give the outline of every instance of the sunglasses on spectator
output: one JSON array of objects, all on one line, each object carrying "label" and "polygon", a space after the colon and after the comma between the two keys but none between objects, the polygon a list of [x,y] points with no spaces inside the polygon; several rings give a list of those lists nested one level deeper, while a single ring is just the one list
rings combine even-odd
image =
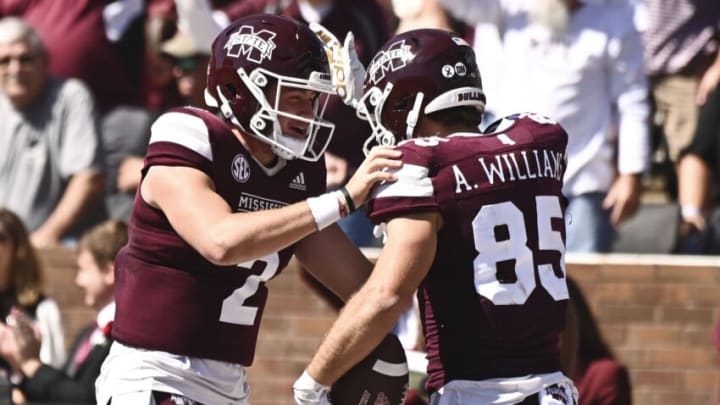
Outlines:
[{"label": "sunglasses on spectator", "polygon": [[177,58],[175,62],[176,66],[180,68],[183,72],[188,73],[195,71],[200,64],[202,58],[195,56],[187,57]]},{"label": "sunglasses on spectator", "polygon": [[36,60],[35,56],[31,54],[23,54],[16,56],[7,56],[0,58],[0,66],[8,66],[12,60],[16,60],[18,62],[22,65],[28,65],[32,63]]}]

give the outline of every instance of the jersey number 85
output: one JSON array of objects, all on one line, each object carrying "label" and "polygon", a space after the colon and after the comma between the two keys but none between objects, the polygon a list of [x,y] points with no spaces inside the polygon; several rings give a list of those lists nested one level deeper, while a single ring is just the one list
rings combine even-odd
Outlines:
[{"label": "jersey number 85", "polygon": [[[472,221],[475,247],[478,253],[474,261],[474,280],[476,292],[497,305],[523,305],[536,287],[535,267],[533,251],[527,246],[527,236],[525,220],[522,211],[512,202],[506,201],[499,203],[486,205],[482,207]],[[563,218],[558,196],[536,196],[538,246],[539,250],[552,250],[560,252],[560,268],[564,278],[557,276],[551,264],[542,264],[537,266],[538,276],[541,285],[555,301],[569,298],[565,278],[566,272],[564,258],[565,247],[560,232],[553,230],[551,224],[553,218]],[[501,283],[497,278],[497,262],[514,260],[517,280],[512,283]],[[507,225],[509,238],[501,241],[497,240],[493,231],[495,226]]]}]

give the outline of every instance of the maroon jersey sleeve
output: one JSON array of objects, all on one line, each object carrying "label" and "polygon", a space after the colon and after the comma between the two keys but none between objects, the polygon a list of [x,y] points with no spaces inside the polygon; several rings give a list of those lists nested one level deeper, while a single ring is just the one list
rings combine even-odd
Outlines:
[{"label": "maroon jersey sleeve", "polygon": [[432,210],[441,213],[443,225],[438,235],[437,254],[430,270],[418,291],[429,362],[428,388],[432,391],[455,379],[478,380],[559,371],[558,335],[564,328],[568,292],[565,282],[563,214],[567,203],[561,191],[565,164],[566,133],[559,125],[542,117],[524,114],[505,118],[488,134],[459,133],[443,138],[430,137],[411,140],[399,146],[403,153],[403,166],[397,171],[398,181],[382,185],[375,191],[369,206],[369,216],[376,224],[415,211]]},{"label": "maroon jersey sleeve", "polygon": [[[113,337],[124,344],[136,347],[248,365],[252,363],[259,328],[268,292],[265,283],[281,272],[294,252],[294,245],[236,266],[218,266],[208,261],[177,234],[162,211],[149,206],[138,193],[130,221],[128,245],[121,250],[116,259],[116,318],[113,329]],[[155,165],[186,166],[202,171],[213,181],[216,193],[222,197],[235,212],[247,212],[279,208],[325,191],[325,171],[323,162],[281,161],[273,168],[263,167],[256,162],[222,120],[203,110],[182,108],[163,115],[154,123],[144,171]]]},{"label": "maroon jersey sleeve", "polygon": [[151,166],[155,165],[168,166],[186,166],[196,168],[211,176],[211,163],[213,159],[213,154],[210,136],[210,130],[202,119],[192,114],[187,114],[193,110],[176,109],[160,116],[151,127],[151,137],[146,154],[144,172]]}]

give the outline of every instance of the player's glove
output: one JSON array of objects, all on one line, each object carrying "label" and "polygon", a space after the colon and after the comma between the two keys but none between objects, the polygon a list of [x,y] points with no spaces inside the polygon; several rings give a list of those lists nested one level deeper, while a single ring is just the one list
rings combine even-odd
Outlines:
[{"label": "player's glove", "polygon": [[295,401],[297,405],[331,405],[328,395],[330,390],[330,387],[317,383],[305,370],[302,375],[297,379],[293,386]]},{"label": "player's glove", "polygon": [[354,37],[353,32],[348,32],[342,45],[336,36],[320,24],[310,22],[309,27],[321,40],[324,44],[324,48],[328,58],[331,72],[332,82],[338,96],[342,99],[345,104],[355,108],[363,92],[363,84],[366,71],[359,59],[355,50]]}]

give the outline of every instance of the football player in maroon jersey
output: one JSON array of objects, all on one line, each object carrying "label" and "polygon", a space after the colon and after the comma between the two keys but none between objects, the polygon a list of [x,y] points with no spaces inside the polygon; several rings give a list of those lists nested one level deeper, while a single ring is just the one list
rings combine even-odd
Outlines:
[{"label": "football player in maroon jersey", "polygon": [[348,302],[309,365],[294,386],[297,404],[327,404],[327,391],[338,378],[370,352],[393,327],[417,290],[428,360],[428,390],[431,404],[574,404],[577,390],[560,369],[559,335],[564,328],[568,298],[564,257],[565,243],[564,212],[567,202],[561,191],[566,161],[567,134],[555,121],[533,114],[518,114],[501,119],[483,134],[477,129],[486,103],[473,49],[460,37],[445,31],[425,29],[406,32],[393,38],[377,53],[366,72],[364,92],[356,111],[370,122],[373,132],[365,146],[399,144],[404,165],[395,171],[398,181],[377,186],[368,205],[371,220],[385,227],[386,242],[368,282]]},{"label": "football player in maroon jersey", "polygon": [[308,27],[288,18],[270,15],[255,15],[235,21],[219,34],[213,45],[208,71],[206,102],[220,113],[194,108],[178,108],[161,115],[151,127],[151,137],[130,223],[129,242],[116,258],[116,314],[112,335],[116,339],[96,383],[98,404],[248,404],[248,391],[245,368],[252,364],[259,326],[268,293],[265,283],[284,269],[293,254],[315,277],[344,299],[365,281],[372,266],[334,222],[367,200],[371,186],[378,181],[394,181],[394,175],[380,169],[400,166],[399,153],[390,148],[377,148],[342,190],[325,194],[325,166],[321,159],[334,127],[322,118],[324,101],[334,92],[323,44]]}]

